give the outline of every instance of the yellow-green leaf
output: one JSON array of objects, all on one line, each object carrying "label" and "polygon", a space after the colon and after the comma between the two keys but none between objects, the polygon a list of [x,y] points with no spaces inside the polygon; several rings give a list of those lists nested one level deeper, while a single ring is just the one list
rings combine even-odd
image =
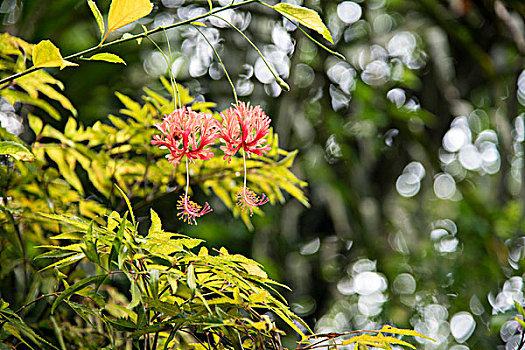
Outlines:
[{"label": "yellow-green leaf", "polygon": [[104,41],[108,34],[113,31],[146,16],[151,12],[153,5],[149,0],[113,0],[110,6],[108,18],[108,31],[102,41]]},{"label": "yellow-green leaf", "polygon": [[261,269],[258,265],[251,263],[241,263],[241,264],[249,274],[259,277],[264,279],[268,277],[265,271]]},{"label": "yellow-green leaf", "polygon": [[99,53],[87,58],[86,59],[86,60],[99,61],[103,61],[113,63],[120,63],[126,65],[126,63],[123,59],[116,55],[111,53]]},{"label": "yellow-green leaf", "polygon": [[25,146],[19,143],[12,141],[0,141],[0,155],[7,155],[11,156],[17,160],[28,161],[34,161],[34,156],[29,149]]},{"label": "yellow-green leaf", "polygon": [[399,329],[388,325],[384,325],[378,332],[385,333],[395,334],[412,336],[414,337],[418,337],[430,340],[435,342],[435,340],[431,338],[413,330],[405,329]]},{"label": "yellow-green leaf", "polygon": [[286,3],[279,3],[271,7],[275,10],[280,13],[284,16],[289,19],[305,26],[313,30],[322,35],[325,39],[329,41],[333,44],[333,40],[331,35],[329,31],[316,11],[307,8]]},{"label": "yellow-green leaf", "polygon": [[100,11],[97,6],[95,2],[92,0],[88,0],[88,4],[96,20],[99,29],[101,41],[103,37],[105,32],[105,28],[103,18]]},{"label": "yellow-green leaf", "polygon": [[251,294],[249,297],[250,302],[255,303],[261,303],[266,302],[267,298],[269,294],[267,291],[262,291],[260,292]]},{"label": "yellow-green leaf", "polygon": [[161,221],[157,213],[152,209],[150,209],[152,223],[150,227],[149,232],[148,234],[153,236],[155,232],[162,232],[162,226]]},{"label": "yellow-green leaf", "polygon": [[188,266],[187,273],[187,280],[188,286],[192,292],[193,293],[195,292],[196,286],[196,279],[195,272],[193,264],[191,264]]},{"label": "yellow-green leaf", "polygon": [[132,299],[129,305],[128,304],[128,309],[131,309],[138,305],[141,301],[142,299],[140,290],[137,283],[138,282],[132,281],[131,286],[131,291]]},{"label": "yellow-green leaf", "polygon": [[59,67],[62,69],[67,66],[78,66],[77,64],[64,60],[59,50],[51,41],[47,40],[43,40],[34,47],[32,56],[34,67]]},{"label": "yellow-green leaf", "polygon": [[30,127],[36,135],[39,135],[41,132],[43,128],[43,120],[38,117],[32,114],[29,114],[28,117],[29,125]]}]

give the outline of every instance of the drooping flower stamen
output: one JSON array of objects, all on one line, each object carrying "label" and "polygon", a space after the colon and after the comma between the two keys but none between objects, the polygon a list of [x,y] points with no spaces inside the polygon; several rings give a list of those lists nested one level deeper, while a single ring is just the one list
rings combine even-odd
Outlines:
[{"label": "drooping flower stamen", "polygon": [[213,211],[210,206],[206,201],[204,207],[190,200],[188,195],[181,195],[179,200],[177,203],[177,209],[180,211],[177,215],[181,220],[191,225],[197,225],[196,219],[209,212]]},{"label": "drooping flower stamen", "polygon": [[241,211],[245,212],[249,212],[250,216],[254,215],[253,214],[253,208],[267,203],[269,200],[263,192],[261,198],[254,192],[245,186],[242,187],[244,188],[237,193],[237,205]]}]

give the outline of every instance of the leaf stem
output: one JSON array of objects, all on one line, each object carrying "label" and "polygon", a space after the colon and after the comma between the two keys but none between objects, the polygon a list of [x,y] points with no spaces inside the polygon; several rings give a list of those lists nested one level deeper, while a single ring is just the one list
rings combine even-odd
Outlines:
[{"label": "leaf stem", "polygon": [[[160,26],[150,31],[115,40],[101,45],[100,44],[91,48],[64,57],[65,60],[68,60],[81,57],[83,55],[89,54],[104,48],[141,38],[144,38],[161,31],[185,25],[203,18],[205,18],[226,10],[238,8],[258,1],[259,0],[248,0],[234,4],[233,2],[228,5],[210,11],[198,16],[166,26]],[[18,78],[40,69],[43,67],[33,67],[0,80],[0,85],[10,82]]]}]

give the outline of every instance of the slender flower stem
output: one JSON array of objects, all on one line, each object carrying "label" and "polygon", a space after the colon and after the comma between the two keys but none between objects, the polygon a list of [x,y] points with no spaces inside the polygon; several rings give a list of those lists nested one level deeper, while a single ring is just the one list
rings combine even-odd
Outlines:
[{"label": "slender flower stem", "polygon": [[242,150],[243,157],[244,171],[244,189],[243,187],[244,194],[246,194],[247,180],[247,171],[246,158],[244,148]]},{"label": "slender flower stem", "polygon": [[282,89],[286,91],[289,91],[290,89],[288,85],[272,68],[262,53],[256,45],[238,28],[230,22],[223,18],[215,15],[212,15],[212,16],[221,20],[228,24],[228,25],[234,29],[245,38],[248,42],[256,51],[259,55],[263,61]]},{"label": "slender flower stem", "polygon": [[236,90],[232,81],[224,64],[223,63],[221,58],[217,51],[204,34],[197,26],[193,25],[193,26],[202,36],[211,48],[215,54],[220,64],[223,69],[232,89],[236,106],[238,103],[238,99],[237,95]]},{"label": "slender flower stem", "polygon": [[[176,80],[173,74],[172,67],[169,61],[167,63],[168,67],[168,71],[170,76],[170,81],[172,85],[172,89],[174,104],[174,110],[177,109],[177,100],[178,98],[179,107],[182,107],[182,103],[181,99],[180,94]],[[167,33],[166,29],[164,29],[164,35],[167,43],[168,49],[169,58],[171,59],[172,55],[170,43]],[[174,95],[176,91],[177,98],[176,99]]]},{"label": "slender flower stem", "polygon": [[[226,10],[238,8],[259,1],[257,0],[247,0],[242,2],[234,4],[233,2],[228,5],[213,10],[186,20],[178,22],[168,26],[161,26],[149,31],[116,40],[81,51],[65,57],[63,58],[66,60],[74,59],[93,52],[118,44],[141,38],[144,38],[161,31],[185,25],[213,15]],[[36,67],[34,66],[30,68],[0,80],[0,85],[7,83],[32,72],[44,67]]]},{"label": "slender flower stem", "polygon": [[188,157],[186,157],[186,182],[185,199],[185,209],[188,210],[187,203],[188,194],[189,188],[189,170]]},{"label": "slender flower stem", "polygon": [[179,101],[179,106],[182,107],[179,90],[175,80],[173,76],[170,64],[171,53],[171,49],[169,44],[169,40],[167,36],[166,35],[166,39],[168,43],[168,47],[169,57],[166,54],[154,40],[149,37],[146,37],[157,49],[162,55],[167,65],[168,69],[168,73],[170,77],[170,82],[172,86],[172,95],[174,106],[174,110],[177,109],[177,97]]}]

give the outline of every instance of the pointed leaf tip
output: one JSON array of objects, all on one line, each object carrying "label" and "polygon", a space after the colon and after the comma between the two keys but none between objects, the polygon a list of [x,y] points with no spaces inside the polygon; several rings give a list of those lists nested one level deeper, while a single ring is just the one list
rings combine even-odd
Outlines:
[{"label": "pointed leaf tip", "polygon": [[39,68],[50,67],[60,67],[61,70],[67,66],[78,66],[78,64],[73,63],[63,59],[58,48],[49,40],[43,40],[34,47],[32,57],[34,66]]},{"label": "pointed leaf tip", "polygon": [[292,21],[298,22],[306,27],[311,29],[322,35],[328,41],[333,44],[333,39],[328,29],[325,25],[317,12],[313,10],[303,7],[286,3],[279,3],[271,7],[275,10],[280,13],[287,18]]},{"label": "pointed leaf tip", "polygon": [[126,63],[122,58],[117,55],[110,53],[98,53],[86,59],[86,60],[99,61],[103,61],[113,63],[120,63],[126,65]]},{"label": "pointed leaf tip", "polygon": [[93,0],[88,0],[88,4],[94,16],[98,26],[100,35],[100,36],[101,41],[103,37],[105,32],[105,27],[102,15],[96,4]]}]

